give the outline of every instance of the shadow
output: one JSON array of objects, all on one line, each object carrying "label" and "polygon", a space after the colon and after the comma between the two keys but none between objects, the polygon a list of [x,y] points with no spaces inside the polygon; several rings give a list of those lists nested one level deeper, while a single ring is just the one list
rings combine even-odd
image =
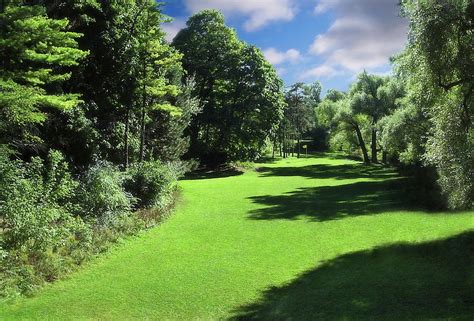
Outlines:
[{"label": "shadow", "polygon": [[316,222],[338,219],[350,216],[355,216],[373,214],[384,212],[400,210],[406,208],[402,201],[404,199],[399,187],[406,179],[399,178],[380,181],[360,182],[350,184],[334,186],[312,187],[300,188],[295,191],[280,195],[253,196],[249,198],[254,202],[266,206],[257,209],[250,212],[250,219],[262,220],[279,219],[294,219],[307,218]]},{"label": "shadow", "polygon": [[348,159],[356,161],[363,162],[363,158],[359,156],[344,154],[331,153],[327,153],[326,156],[328,158],[338,160],[344,160]]},{"label": "shadow", "polygon": [[377,179],[394,177],[396,173],[392,168],[388,167],[368,165],[364,165],[359,163],[357,164],[331,165],[319,164],[300,167],[264,167],[260,168],[261,175],[265,177],[274,176],[298,176],[317,179],[349,179],[368,178]]},{"label": "shadow", "polygon": [[369,251],[364,251],[347,254],[326,262],[314,269],[303,274],[288,284],[280,287],[272,287],[264,291],[260,301],[235,309],[233,320],[368,320],[472,320],[474,313],[474,232],[470,231],[448,239],[418,244],[401,244],[388,246]]},{"label": "shadow", "polygon": [[254,161],[254,163],[259,164],[273,164],[280,160],[284,159],[278,156],[273,157],[269,156],[263,156]]},{"label": "shadow", "polygon": [[221,178],[237,176],[241,175],[245,172],[232,168],[225,168],[227,169],[206,170],[199,170],[191,172],[186,174],[183,179],[186,180],[201,180],[206,179]]}]

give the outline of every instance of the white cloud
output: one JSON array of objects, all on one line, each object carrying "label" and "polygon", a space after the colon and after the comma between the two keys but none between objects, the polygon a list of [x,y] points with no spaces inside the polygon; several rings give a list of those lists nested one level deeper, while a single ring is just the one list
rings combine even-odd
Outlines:
[{"label": "white cloud", "polygon": [[399,16],[398,0],[320,0],[315,9],[316,14],[331,10],[335,15],[336,19],[325,33],[317,36],[310,48],[310,53],[320,56],[326,61],[324,65],[335,67],[342,67],[354,72],[366,69],[376,68],[387,64],[390,57],[403,49],[407,39],[407,21]]},{"label": "white cloud", "polygon": [[285,75],[287,73],[287,69],[285,68],[277,68],[276,70],[277,74],[281,77]]},{"label": "white cloud", "polygon": [[277,49],[273,48],[270,48],[263,50],[265,57],[270,63],[274,65],[278,65],[285,62],[295,62],[301,59],[301,55],[299,51],[295,49],[290,49],[285,52],[286,51],[278,51]]},{"label": "white cloud", "polygon": [[190,13],[194,13],[204,9],[218,9],[227,15],[243,15],[247,17],[247,19],[244,24],[244,28],[248,31],[254,31],[272,22],[279,21],[289,21],[293,19],[296,13],[295,0],[185,0],[185,4],[187,9]]},{"label": "white cloud", "polygon": [[184,19],[176,18],[171,22],[162,24],[161,27],[166,34],[165,38],[168,42],[172,42],[172,41],[178,32],[186,26],[186,23]]},{"label": "white cloud", "polygon": [[329,65],[324,64],[319,66],[318,66],[308,70],[301,74],[300,79],[304,80],[310,78],[330,78],[339,75],[343,74],[343,72]]}]

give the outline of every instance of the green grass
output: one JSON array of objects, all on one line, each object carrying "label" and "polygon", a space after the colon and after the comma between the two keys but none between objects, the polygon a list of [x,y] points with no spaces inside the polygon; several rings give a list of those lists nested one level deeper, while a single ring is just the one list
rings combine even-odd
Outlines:
[{"label": "green grass", "polygon": [[353,161],[322,156],[314,158],[282,160],[269,164],[259,164],[260,168],[241,175],[211,175],[197,174],[181,182],[184,200],[173,216],[160,226],[122,243],[107,255],[96,260],[68,278],[48,286],[31,298],[22,298],[0,305],[0,319],[76,320],[87,319],[116,320],[144,319],[173,320],[253,319],[264,320],[472,320],[474,313],[474,219],[473,212],[457,213],[428,213],[407,208],[400,187],[405,183],[388,168],[368,167]]}]

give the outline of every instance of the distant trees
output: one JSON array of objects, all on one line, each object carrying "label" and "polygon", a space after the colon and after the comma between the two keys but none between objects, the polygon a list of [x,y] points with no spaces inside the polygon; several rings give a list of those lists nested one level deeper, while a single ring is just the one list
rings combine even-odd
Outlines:
[{"label": "distant trees", "polygon": [[315,107],[319,104],[321,99],[320,97],[322,88],[320,82],[316,82],[312,84],[295,83],[287,90],[285,96],[286,106],[284,110],[284,117],[280,125],[280,143],[286,146],[284,149],[288,149],[288,143],[293,145],[293,141],[296,140],[296,145],[297,157],[300,157],[301,147],[301,140],[304,134],[314,127],[315,123]]},{"label": "distant trees", "polygon": [[365,115],[370,119],[371,125],[371,161],[374,163],[378,162],[378,158],[377,154],[378,150],[377,133],[378,132],[377,125],[378,121],[384,116],[388,114],[392,105],[391,103],[387,101],[385,92],[381,88],[388,82],[388,78],[381,77],[376,75],[370,75],[365,71],[358,75],[358,79],[351,87],[349,94],[351,108],[355,114],[361,114]]},{"label": "distant trees", "polygon": [[330,131],[331,144],[333,148],[339,145],[339,147],[346,145],[346,149],[351,149],[351,145],[354,144],[359,148],[365,163],[369,163],[370,162],[363,132],[363,127],[368,123],[368,119],[363,115],[356,112],[352,106],[350,96],[340,91],[330,90],[321,104],[317,107],[316,112],[318,123],[326,127]]},{"label": "distant trees", "polygon": [[282,87],[282,82],[271,65],[267,62],[259,49],[244,43],[237,38],[234,30],[226,26],[222,14],[214,10],[206,10],[192,16],[188,21],[186,28],[180,31],[173,41],[173,45],[183,54],[183,66],[187,73],[195,78],[196,84],[195,93],[200,100],[203,108],[202,112],[193,117],[189,129],[191,139],[190,156],[196,156],[206,163],[215,163],[236,159],[253,159],[261,154],[266,140],[276,128],[281,117],[284,103]]},{"label": "distant trees", "polygon": [[[471,208],[474,203],[474,138],[473,134],[474,104],[474,3],[468,0],[458,1],[403,0],[402,5],[402,14],[410,20],[408,44],[404,51],[393,59],[395,72],[394,77],[381,77],[362,72],[344,99],[340,93],[336,95],[341,103],[331,102],[335,92],[330,92],[318,108],[319,121],[323,121],[331,133],[332,140],[346,129],[347,124],[354,124],[356,119],[361,133],[359,143],[363,157],[367,161],[362,142],[365,138],[364,131],[370,131],[372,157],[371,162],[378,162],[377,151],[383,151],[382,161],[386,161],[389,155],[394,161],[423,168],[432,167],[436,168],[439,184],[446,198],[448,206],[452,208]],[[352,141],[349,136],[346,142]]]}]

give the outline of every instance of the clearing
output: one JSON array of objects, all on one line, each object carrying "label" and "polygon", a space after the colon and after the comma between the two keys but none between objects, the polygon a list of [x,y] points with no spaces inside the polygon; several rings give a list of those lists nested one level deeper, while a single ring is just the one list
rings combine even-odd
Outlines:
[{"label": "clearing", "polygon": [[366,166],[361,163],[328,155],[309,158],[281,160],[261,166],[257,171],[249,171],[242,175],[195,175],[181,182],[183,199],[175,214],[162,225],[121,243],[108,254],[92,262],[66,279],[47,286],[32,298],[22,298],[0,305],[0,319],[77,320],[87,319],[114,320],[140,319],[179,320],[249,319],[270,320],[471,320],[474,315],[474,213],[429,213],[407,207],[399,187],[406,183],[388,168]]}]

